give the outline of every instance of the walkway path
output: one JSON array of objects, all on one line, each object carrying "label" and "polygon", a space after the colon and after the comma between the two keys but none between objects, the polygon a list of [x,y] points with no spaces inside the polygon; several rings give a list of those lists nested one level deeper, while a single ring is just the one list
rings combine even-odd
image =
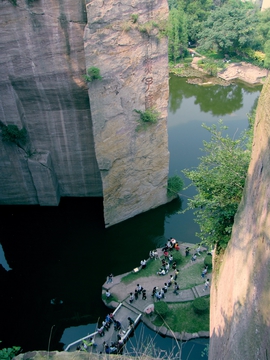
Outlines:
[{"label": "walkway path", "polygon": [[[168,282],[171,274],[175,274],[172,269],[164,276],[154,275],[147,277],[143,276],[127,284],[121,282],[122,278],[129,273],[119,275],[113,278],[113,282],[108,284],[106,283],[103,284],[103,293],[105,289],[109,289],[112,295],[125,304],[125,306],[138,311],[144,314],[142,320],[147,323],[148,326],[154,328],[149,321],[146,311],[149,307],[153,307],[153,303],[158,300],[150,295],[154,286],[158,287],[159,289],[163,287],[165,282]],[[202,256],[198,256],[196,262],[194,263],[189,262],[180,270],[178,283],[180,287],[177,295],[173,293],[174,287],[169,287],[168,292],[164,295],[166,296],[164,300],[169,303],[182,302],[191,301],[198,297],[209,295],[209,288],[204,292],[204,283],[206,279],[201,279],[201,284],[195,286],[189,289],[185,289],[181,290],[181,270],[187,267],[192,267],[193,264],[197,263],[201,263],[203,268],[203,261],[205,256],[205,252]],[[129,303],[129,295],[131,291],[133,294],[138,282],[146,291],[147,299],[143,300],[140,294],[138,300],[134,300],[132,304]],[[180,250],[184,256],[185,246],[194,247],[194,244],[186,244],[181,244]],[[106,306],[114,308],[119,304],[113,301]],[[160,248],[158,249],[159,255],[163,254]],[[211,273],[206,276],[211,279]],[[149,261],[161,261],[157,259]],[[207,332],[203,332],[205,337]],[[143,274],[144,270],[139,271]],[[202,276],[198,273],[198,277]]]}]

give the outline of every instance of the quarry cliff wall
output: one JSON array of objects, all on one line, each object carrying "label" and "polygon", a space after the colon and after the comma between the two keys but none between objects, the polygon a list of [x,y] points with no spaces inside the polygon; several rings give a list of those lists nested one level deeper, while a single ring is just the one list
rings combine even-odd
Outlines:
[{"label": "quarry cliff wall", "polygon": [[0,25],[1,29],[0,46],[0,119],[5,125],[14,124],[20,128],[25,127],[28,135],[27,154],[13,144],[0,141],[0,204],[30,204],[57,205],[61,196],[102,196],[101,179],[94,152],[91,118],[87,87],[82,78],[85,71],[85,60],[83,46],[83,35],[86,22],[85,1],[60,0],[36,1],[17,0],[17,6],[13,6],[9,1],[0,1]]},{"label": "quarry cliff wall", "polygon": [[269,101],[270,93],[270,78],[268,77],[260,96],[256,117],[252,155],[242,200],[236,215],[231,239],[221,263],[216,265],[214,278],[211,289],[210,336],[210,347],[209,360],[265,360],[270,358],[270,310],[269,306],[270,292],[270,165],[270,105]]},{"label": "quarry cliff wall", "polygon": [[[154,0],[148,3],[133,1],[118,3],[111,0],[106,1],[40,0],[17,0],[17,6],[13,6],[9,0],[2,0],[0,4],[0,24],[1,28],[0,47],[0,122],[5,125],[16,125],[27,130],[27,143],[23,150],[13,143],[4,142],[0,136],[0,204],[25,204],[58,205],[61,196],[104,196],[104,220],[108,226],[167,202],[166,191],[169,158],[166,126],[168,91],[167,44],[165,38],[159,38],[157,29],[153,27],[142,32],[134,28],[128,32],[123,31],[123,26],[132,24],[131,15],[136,12],[139,16],[138,24],[148,24],[155,19],[166,19],[168,12],[167,2]],[[161,114],[156,125],[140,133],[135,132],[138,116],[133,109],[144,110],[153,105]],[[87,67],[96,66],[100,68],[104,80],[86,84],[83,78]]]}]

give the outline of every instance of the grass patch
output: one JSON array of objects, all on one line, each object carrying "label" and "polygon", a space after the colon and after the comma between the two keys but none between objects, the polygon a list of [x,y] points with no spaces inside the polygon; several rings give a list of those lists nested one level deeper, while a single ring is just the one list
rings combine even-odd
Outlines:
[{"label": "grass patch", "polygon": [[[155,260],[153,259],[149,259],[148,261],[145,269],[142,269],[135,273],[132,272],[124,276],[121,281],[125,284],[128,284],[134,281],[143,277],[147,277],[155,275],[161,267],[161,260],[165,257],[161,255],[160,259]],[[177,264],[179,269],[185,265],[190,259],[190,256],[188,259],[184,257],[178,252],[174,251],[176,252],[172,252],[174,259],[173,261],[176,261]]]},{"label": "grass patch", "polygon": [[118,298],[115,296],[111,294],[112,295],[108,298],[104,292],[102,295],[102,300],[107,304],[113,301],[118,302],[120,302]]},{"label": "grass patch", "polygon": [[[204,266],[204,262],[196,262],[190,266],[186,267],[187,268],[183,269],[182,270],[180,266],[180,272],[178,278],[179,278],[178,282],[180,287],[180,290],[188,289],[193,287],[197,285],[203,284],[206,280],[201,277],[201,273]],[[190,257],[188,257],[189,262],[190,261]],[[208,273],[210,272],[209,270]]]},{"label": "grass patch", "polygon": [[122,278],[122,282],[126,284],[130,283],[137,279],[144,277],[148,277],[153,275],[157,273],[157,272],[161,266],[161,264],[160,260],[158,260],[150,259],[147,263],[146,268],[144,269],[139,270],[137,273],[133,273],[133,272],[126,275]]},{"label": "grass patch", "polygon": [[[203,314],[199,315],[195,313],[191,302],[181,303],[177,303],[169,305],[169,309],[170,309],[169,313],[166,318],[166,323],[169,323],[172,331],[177,332],[187,332],[191,333],[201,331],[209,331],[209,318],[210,296],[204,298],[208,304],[208,310]],[[160,326],[167,326],[163,322],[163,320],[158,317],[153,321],[153,325]]]}]

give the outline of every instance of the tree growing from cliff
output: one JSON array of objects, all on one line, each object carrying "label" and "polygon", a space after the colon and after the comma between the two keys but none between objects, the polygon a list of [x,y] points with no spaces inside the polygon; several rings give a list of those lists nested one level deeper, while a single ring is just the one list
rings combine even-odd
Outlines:
[{"label": "tree growing from cliff", "polygon": [[251,147],[252,129],[250,128],[241,135],[239,139],[232,139],[227,135],[223,137],[223,132],[228,128],[221,121],[216,125],[209,127],[203,124],[203,128],[210,132],[212,139],[208,142],[204,141],[203,148],[205,155],[200,158],[200,162],[197,168],[190,170],[186,168],[183,172],[191,181],[191,185],[195,186],[198,193],[189,199],[187,209],[195,209],[195,221],[200,225],[200,233],[197,234],[205,244],[212,245],[217,244],[219,248],[225,248],[230,238],[235,215],[242,196],[251,153]]}]

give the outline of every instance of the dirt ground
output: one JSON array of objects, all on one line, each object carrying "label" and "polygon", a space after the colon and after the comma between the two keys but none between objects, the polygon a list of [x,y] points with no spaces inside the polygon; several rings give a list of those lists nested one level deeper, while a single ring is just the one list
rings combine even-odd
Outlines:
[{"label": "dirt ground", "polygon": [[[229,82],[235,79],[238,79],[247,83],[252,84],[264,84],[264,79],[268,76],[269,70],[260,68],[251,64],[243,62],[238,63],[234,63],[228,64],[227,65],[226,69],[218,73],[218,77],[224,80]],[[196,62],[202,58],[194,56],[191,66],[196,70],[200,70]]]}]

